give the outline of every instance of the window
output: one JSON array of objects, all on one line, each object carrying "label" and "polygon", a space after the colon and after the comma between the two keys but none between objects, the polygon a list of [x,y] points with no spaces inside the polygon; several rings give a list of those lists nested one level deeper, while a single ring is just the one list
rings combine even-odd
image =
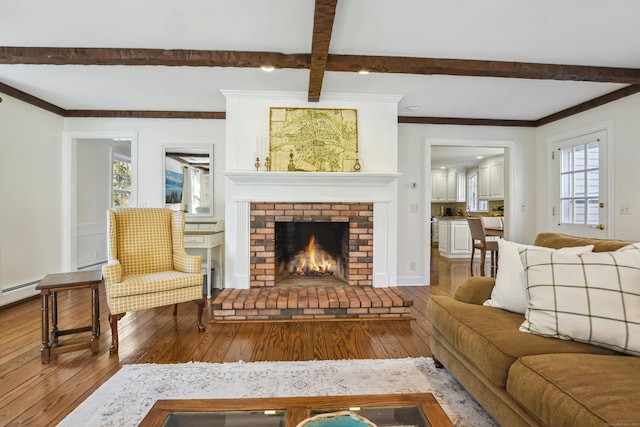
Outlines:
[{"label": "window", "polygon": [[599,210],[600,198],[600,169],[599,165],[600,149],[600,141],[596,139],[592,141],[564,147],[558,149],[560,156],[560,215],[561,223],[568,224],[598,224],[600,220]]},{"label": "window", "polygon": [[111,200],[111,207],[129,207],[131,188],[131,160],[114,154],[112,158],[112,177]]},{"label": "window", "polygon": [[478,195],[478,171],[476,170],[469,174],[468,181],[468,203],[467,207],[469,212],[488,211],[488,201],[484,200],[479,200]]}]

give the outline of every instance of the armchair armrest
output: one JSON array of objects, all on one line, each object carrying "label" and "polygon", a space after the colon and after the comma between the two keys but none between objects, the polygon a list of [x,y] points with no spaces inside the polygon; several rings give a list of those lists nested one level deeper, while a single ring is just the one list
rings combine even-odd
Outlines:
[{"label": "armchair armrest", "polygon": [[187,273],[201,273],[201,266],[202,260],[201,256],[196,256],[190,255],[185,252],[181,253],[176,253],[174,252],[173,256],[174,270]]},{"label": "armchair armrest", "polygon": [[464,281],[456,290],[454,298],[459,301],[472,304],[481,305],[488,299],[490,299],[493,287],[495,286],[495,278],[478,276],[476,277],[471,277]]},{"label": "armchair armrest", "polygon": [[102,266],[102,270],[105,287],[114,283],[118,283],[122,281],[122,268],[120,262],[117,260],[110,260],[108,264]]}]

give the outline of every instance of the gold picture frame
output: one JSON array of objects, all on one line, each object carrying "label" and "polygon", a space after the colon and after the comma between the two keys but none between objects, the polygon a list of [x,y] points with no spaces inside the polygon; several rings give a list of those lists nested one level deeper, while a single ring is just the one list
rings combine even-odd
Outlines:
[{"label": "gold picture frame", "polygon": [[340,172],[359,171],[357,109],[270,107],[270,128],[269,155],[272,171]]}]

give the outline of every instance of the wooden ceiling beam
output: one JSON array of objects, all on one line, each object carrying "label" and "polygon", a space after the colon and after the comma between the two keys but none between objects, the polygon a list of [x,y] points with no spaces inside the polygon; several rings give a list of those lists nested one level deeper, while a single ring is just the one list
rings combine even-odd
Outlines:
[{"label": "wooden ceiling beam", "polygon": [[117,65],[140,66],[155,65],[159,66],[214,67],[244,67],[259,68],[264,65],[272,65],[278,68],[306,69],[310,68],[310,54],[287,54],[272,52],[231,51],[183,50],[144,49],[122,48],[76,48],[54,47],[0,47],[0,64],[59,65]]},{"label": "wooden ceiling beam", "polygon": [[490,126],[513,127],[536,127],[536,121],[532,120],[519,120],[497,119],[465,118],[433,117],[398,116],[398,123],[409,124],[437,124],[454,125],[477,126]]},{"label": "wooden ceiling beam", "polygon": [[357,72],[361,70],[366,70],[370,72],[427,75],[444,75],[511,78],[601,82],[632,84],[640,84],[640,69],[548,64],[494,61],[453,59],[350,55],[336,55],[332,54],[328,57],[326,71],[349,72]]},{"label": "wooden ceiling beam", "polygon": [[26,103],[61,116],[64,116],[66,110],[32,95],[0,82],[0,93],[3,93]]},{"label": "wooden ceiling beam", "polygon": [[316,0],[315,5],[314,22],[312,42],[310,71],[309,76],[308,102],[318,102],[320,97],[331,38],[337,3],[337,0]]},{"label": "wooden ceiling beam", "polygon": [[187,111],[170,111],[148,110],[64,110],[63,117],[84,118],[152,118],[175,119],[217,119],[224,120],[226,117],[226,112]]},{"label": "wooden ceiling beam", "polygon": [[535,125],[536,127],[540,126],[586,111],[617,100],[640,92],[640,85],[631,85],[618,90],[601,96],[544,117],[535,121]]}]

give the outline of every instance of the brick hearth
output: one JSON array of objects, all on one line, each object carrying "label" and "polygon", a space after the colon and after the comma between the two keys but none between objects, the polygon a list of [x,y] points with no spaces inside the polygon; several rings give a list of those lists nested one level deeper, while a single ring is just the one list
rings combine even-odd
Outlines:
[{"label": "brick hearth", "polygon": [[296,287],[263,287],[247,289],[223,289],[212,302],[213,314],[213,321],[287,319],[325,319],[366,318],[410,318],[410,311],[413,301],[405,299],[392,288],[374,288],[370,286],[346,286]]}]

